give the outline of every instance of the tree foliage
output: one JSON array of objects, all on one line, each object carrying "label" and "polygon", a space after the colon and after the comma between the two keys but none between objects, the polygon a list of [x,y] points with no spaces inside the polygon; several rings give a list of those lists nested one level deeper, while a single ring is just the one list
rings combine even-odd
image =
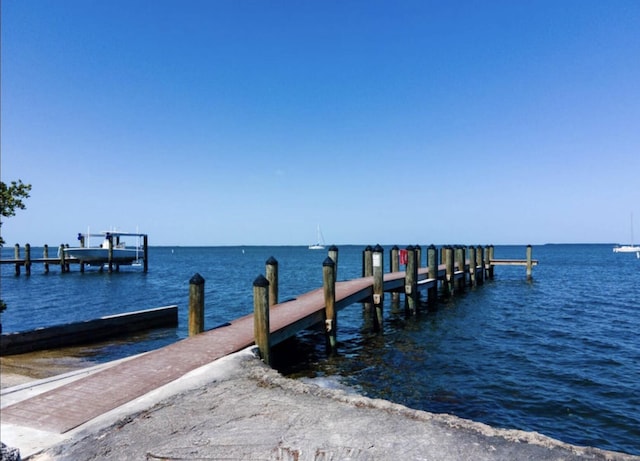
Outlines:
[{"label": "tree foliage", "polygon": [[[20,180],[16,181],[12,181],[9,186],[4,182],[0,181],[0,206],[1,216],[4,218],[15,216],[17,210],[20,209],[24,210],[26,207],[23,200],[29,198],[32,186],[29,184],[25,184]],[[0,246],[4,245],[4,241],[1,235],[0,238]],[[2,223],[0,220],[0,227]]]},{"label": "tree foliage", "polygon": [[[0,209],[2,218],[5,218],[15,216],[17,210],[26,208],[23,200],[30,197],[31,185],[29,184],[25,184],[20,180],[16,181],[12,181],[9,186],[4,182],[0,181]],[[5,302],[0,299],[0,312],[4,311],[7,308]],[[0,234],[0,247],[4,246],[4,240]],[[2,224],[2,220],[0,220],[0,227]],[[1,322],[0,324],[0,332],[1,330]]]}]

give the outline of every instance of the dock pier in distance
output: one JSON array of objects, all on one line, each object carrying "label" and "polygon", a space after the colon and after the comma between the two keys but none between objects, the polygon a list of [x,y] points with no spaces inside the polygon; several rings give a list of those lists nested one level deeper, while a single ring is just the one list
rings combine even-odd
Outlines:
[{"label": "dock pier in distance", "polygon": [[[61,274],[69,272],[72,264],[78,264],[80,272],[84,272],[86,265],[99,266],[101,271],[106,266],[109,272],[118,271],[121,265],[130,265],[141,266],[144,272],[148,272],[148,234],[120,232],[105,232],[98,234],[78,233],[79,247],[71,247],[67,244],[61,244],[58,248],[56,257],[49,257],[50,247],[44,243],[42,257],[33,258],[31,245],[27,243],[24,247],[24,253],[22,257],[19,243],[14,245],[14,259],[0,259],[0,264],[15,264],[15,276],[21,275],[21,269],[24,268],[25,275],[30,276],[32,264],[43,264],[44,273],[48,274],[51,266],[59,266]],[[132,236],[142,240],[142,244],[132,248],[124,249],[124,244],[120,239],[127,236]],[[89,241],[91,237],[100,237],[104,239],[100,247],[89,247]]]},{"label": "dock pier in distance", "polygon": [[[277,299],[278,285],[277,272],[269,268],[278,262],[272,258],[267,262],[266,277],[260,275],[254,282],[254,339],[265,362],[271,363],[271,347],[316,324],[324,324],[328,350],[334,350],[337,343],[337,312],[354,303],[364,303],[365,309],[371,313],[376,331],[382,330],[384,321],[383,310],[385,293],[391,293],[392,309],[399,309],[400,295],[404,295],[406,315],[415,315],[424,306],[430,309],[436,306],[439,297],[449,297],[465,290],[467,286],[474,287],[494,277],[494,265],[524,265],[527,269],[527,279],[532,279],[531,268],[538,263],[532,259],[532,246],[527,245],[527,258],[522,260],[498,260],[493,258],[494,248],[491,244],[485,247],[443,246],[439,252],[433,244],[427,248],[426,266],[422,266],[422,249],[418,246],[408,246],[403,251],[394,246],[390,251],[390,272],[384,273],[384,249],[378,245],[363,250],[363,278],[337,282],[338,250],[334,245],[329,250],[329,255],[323,263],[323,287],[304,294],[293,300],[281,303]],[[400,261],[404,263],[405,271],[399,271]],[[422,293],[427,293],[423,303]],[[276,299],[272,299],[275,292]]]}]

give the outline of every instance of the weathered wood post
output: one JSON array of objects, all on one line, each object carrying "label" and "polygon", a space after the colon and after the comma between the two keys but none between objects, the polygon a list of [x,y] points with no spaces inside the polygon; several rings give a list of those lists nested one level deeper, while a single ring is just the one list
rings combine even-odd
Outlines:
[{"label": "weathered wood post", "polygon": [[484,279],[486,280],[490,278],[489,275],[490,260],[490,256],[489,245],[485,245],[484,250],[484,267],[483,265],[484,271]]},{"label": "weathered wood post", "polygon": [[16,260],[15,267],[15,276],[19,276],[21,272],[19,260],[20,260],[20,245],[16,243],[14,247],[14,259]]},{"label": "weathered wood post", "polygon": [[[372,254],[373,250],[371,246],[367,245],[363,251],[362,262],[363,263],[362,270],[362,277],[371,277],[373,274],[373,269]],[[373,312],[373,305],[369,298],[362,303],[365,324],[367,328],[372,320]]]},{"label": "weathered wood post", "polygon": [[417,265],[415,248],[410,245],[406,248],[407,254],[407,260],[405,276],[405,288],[406,308],[412,315],[417,313],[419,300],[418,296],[417,283],[418,269]]},{"label": "weathered wood post", "polygon": [[203,332],[204,330],[204,307],[205,297],[204,290],[205,280],[198,272],[190,279],[189,298],[189,315],[188,320],[189,336],[193,336]]},{"label": "weathered wood post", "polygon": [[362,276],[367,277],[373,275],[372,262],[372,248],[369,244],[363,251],[363,263]]},{"label": "weathered wood post", "polygon": [[471,244],[468,248],[469,272],[469,282],[472,287],[477,287],[476,274],[476,248]]},{"label": "weathered wood post", "polygon": [[492,262],[494,258],[494,247],[493,245],[489,245],[488,250],[489,248],[488,254],[489,272],[489,278],[492,279],[494,278],[494,266]]},{"label": "weathered wood post", "polygon": [[454,250],[455,256],[455,264],[457,267],[458,271],[462,272],[462,277],[457,279],[455,282],[455,291],[464,291],[466,282],[465,259],[465,250],[463,246],[457,245]]},{"label": "weathered wood post", "polygon": [[60,244],[58,251],[58,256],[60,260],[60,263],[61,273],[63,273],[67,272],[67,267],[65,259],[64,244]]},{"label": "weathered wood post", "polygon": [[259,349],[262,360],[269,365],[271,364],[270,341],[269,299],[269,282],[264,276],[260,275],[253,281],[254,311],[254,340]]},{"label": "weathered wood post", "polygon": [[25,268],[25,275],[30,277],[31,273],[31,247],[29,243],[28,243],[26,244],[25,245],[25,260],[24,264]]},{"label": "weathered wood post", "polygon": [[431,244],[427,250],[427,257],[428,277],[431,279],[435,279],[434,285],[428,289],[428,303],[434,306],[437,301],[438,273],[438,253],[435,245]]},{"label": "weathered wood post", "polygon": [[532,270],[533,266],[532,259],[532,247],[531,245],[527,245],[526,250],[526,276],[527,280],[531,280],[532,278]]},{"label": "weathered wood post", "polygon": [[[48,253],[48,249],[49,249],[47,244],[44,244],[43,251],[43,259],[48,259],[49,255]],[[49,273],[49,263],[45,261],[44,264],[44,273],[47,274]]]},{"label": "weathered wood post", "polygon": [[453,282],[454,276],[454,265],[453,248],[450,246],[446,246],[444,249],[444,262],[446,270],[446,277],[444,285],[443,283],[444,293],[447,296],[454,294],[454,286]]},{"label": "weathered wood post", "polygon": [[414,249],[416,256],[416,267],[419,268],[421,267],[422,255],[422,250],[420,245],[418,244],[417,243],[414,247]]},{"label": "weathered wood post", "polygon": [[331,245],[328,251],[328,257],[330,257],[334,262],[335,266],[334,271],[334,275],[337,282],[338,270],[338,254],[339,250],[337,246],[333,245]]},{"label": "weathered wood post", "polygon": [[[390,273],[399,272],[400,268],[399,259],[399,249],[397,245],[394,245],[390,251]],[[395,313],[399,312],[400,300],[400,294],[395,291],[391,293],[391,312]]]},{"label": "weathered wood post", "polygon": [[[70,272],[70,259],[65,256],[65,270],[66,272]],[[69,244],[65,244],[64,247],[66,249],[70,248],[69,247]],[[64,252],[63,253],[64,255]]]},{"label": "weathered wood post", "polygon": [[278,263],[276,259],[272,256],[266,262],[266,278],[269,283],[269,307],[270,307],[278,303],[278,290],[279,286],[278,275]]},{"label": "weathered wood post", "polygon": [[373,302],[376,314],[375,316],[374,327],[375,331],[381,331],[383,326],[383,314],[384,292],[384,282],[383,249],[378,243],[373,249],[372,257],[373,275]]},{"label": "weathered wood post", "polygon": [[485,273],[484,264],[484,251],[482,246],[478,245],[476,248],[476,263],[479,268],[477,275],[478,284],[483,284],[484,280],[484,271]]},{"label": "weathered wood post", "polygon": [[[78,235],[77,239],[79,240],[81,248],[85,247],[85,241],[87,242],[88,245],[90,237],[91,236],[87,233],[86,240],[85,240],[85,235],[81,234],[83,233],[78,233]],[[83,260],[79,260],[79,268],[81,273],[85,273],[85,264]]]},{"label": "weathered wood post", "polygon": [[143,270],[145,273],[148,272],[148,235],[144,233],[143,238]]},{"label": "weathered wood post", "polygon": [[106,236],[108,243],[108,271],[110,274],[113,270],[113,237],[109,232]]},{"label": "weathered wood post", "polygon": [[327,257],[323,263],[323,285],[325,308],[325,326],[327,337],[327,347],[328,351],[333,352],[336,350],[337,340],[336,332],[337,328],[337,313],[335,307],[335,263],[331,258]]}]

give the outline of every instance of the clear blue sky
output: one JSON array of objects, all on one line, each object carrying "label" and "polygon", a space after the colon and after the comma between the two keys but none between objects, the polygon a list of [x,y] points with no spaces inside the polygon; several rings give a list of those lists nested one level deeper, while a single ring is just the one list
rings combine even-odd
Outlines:
[{"label": "clear blue sky", "polygon": [[631,212],[636,214],[636,233],[640,238],[640,2],[636,0],[516,1],[417,1],[73,0],[2,0],[2,181],[20,179],[34,186],[26,209],[2,224],[6,245],[75,243],[76,232],[114,228],[148,232],[154,245],[307,244],[315,242],[317,224],[321,225],[327,244],[464,243],[629,242]]}]

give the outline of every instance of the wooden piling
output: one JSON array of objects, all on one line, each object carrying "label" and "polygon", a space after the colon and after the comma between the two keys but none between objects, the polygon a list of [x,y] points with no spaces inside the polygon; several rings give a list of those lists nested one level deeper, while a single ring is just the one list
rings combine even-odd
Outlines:
[{"label": "wooden piling", "polygon": [[[395,244],[390,251],[390,272],[394,273],[400,271],[399,256],[399,247]],[[400,300],[400,293],[395,291],[391,293],[391,312],[395,313],[399,312]]]},{"label": "wooden piling", "polygon": [[331,258],[327,257],[323,263],[323,288],[325,307],[325,326],[327,337],[327,350],[332,353],[336,351],[337,341],[336,331],[337,329],[337,312],[335,306],[335,263]]},{"label": "wooden piling", "polygon": [[[14,247],[14,258],[16,261],[20,260],[20,245],[16,243]],[[15,275],[18,276],[20,275],[21,271],[19,262],[15,262]]]},{"label": "wooden piling", "polygon": [[454,261],[453,248],[450,246],[446,246],[444,249],[444,261],[446,272],[446,277],[445,282],[443,285],[444,290],[444,294],[448,296],[454,294]]},{"label": "wooden piling", "polygon": [[477,274],[477,278],[478,284],[483,284],[484,280],[485,271],[484,266],[485,268],[484,257],[484,251],[482,246],[478,245],[476,248],[476,265],[480,268]]},{"label": "wooden piling", "polygon": [[[372,254],[373,250],[371,246],[367,245],[363,251],[362,258],[362,277],[369,277],[373,275],[373,267]],[[370,299],[365,299],[362,304],[363,309],[363,313],[365,320],[365,324],[368,325],[373,323],[373,312],[374,308],[373,304]],[[376,325],[373,325],[374,330]]]},{"label": "wooden piling", "polygon": [[407,254],[407,260],[405,278],[405,288],[406,308],[409,313],[416,314],[418,310],[419,294],[417,288],[418,269],[417,265],[415,248],[410,245],[406,248]]},{"label": "wooden piling", "polygon": [[494,264],[493,266],[492,261],[494,258],[494,245],[489,245],[488,248],[488,253],[487,260],[489,268],[488,269],[488,275],[490,279],[494,279]]},{"label": "wooden piling", "polygon": [[61,273],[63,273],[67,272],[67,267],[65,259],[64,244],[60,244],[58,251],[58,256],[60,260],[60,263]]},{"label": "wooden piling", "polygon": [[432,287],[428,289],[428,303],[433,306],[437,301],[437,290],[438,268],[438,253],[435,245],[431,244],[427,250],[427,259],[428,275],[430,279],[435,279],[436,281]]},{"label": "wooden piling", "polygon": [[419,269],[421,267],[422,255],[422,250],[420,245],[418,244],[417,243],[414,247],[416,262],[416,267]]},{"label": "wooden piling", "polygon": [[270,342],[269,297],[269,282],[264,276],[260,275],[253,281],[254,311],[254,340],[259,349],[262,360],[269,365],[271,364]]},{"label": "wooden piling", "polygon": [[148,235],[144,233],[143,238],[143,270],[145,273],[148,272]]},{"label": "wooden piling", "polygon": [[468,247],[469,272],[469,283],[471,287],[477,287],[476,272],[476,248],[472,245]]},{"label": "wooden piling", "polygon": [[337,246],[333,245],[332,244],[328,250],[328,257],[329,257],[333,260],[335,265],[334,272],[334,276],[336,281],[337,281],[338,273],[338,254],[339,250]]},{"label": "wooden piling", "polygon": [[531,245],[527,245],[526,250],[526,276],[527,280],[531,280],[532,278],[532,270],[533,266],[532,253],[532,247]]},{"label": "wooden piling", "polygon": [[465,254],[464,247],[460,245],[456,245],[454,248],[454,260],[455,272],[462,272],[462,277],[458,278],[454,277],[454,282],[455,288],[453,289],[457,292],[460,291],[464,291],[466,280],[465,278],[466,276],[464,268],[465,268]]},{"label": "wooden piling", "polygon": [[31,273],[31,247],[29,243],[28,243],[26,244],[25,245],[25,258],[24,262],[25,270],[25,275],[30,277]]},{"label": "wooden piling", "polygon": [[[49,249],[47,244],[45,244],[43,248],[43,259],[48,259],[49,255],[48,249],[49,251]],[[44,265],[44,273],[47,274],[49,273],[49,263],[45,262]]]},{"label": "wooden piling", "polygon": [[278,262],[274,257],[270,257],[266,262],[266,278],[269,283],[269,308],[276,304],[278,304]]},{"label": "wooden piling", "polygon": [[113,270],[113,237],[111,234],[107,234],[106,236],[108,243],[108,271],[110,274]]},{"label": "wooden piling", "polygon": [[203,332],[204,330],[204,305],[205,299],[204,290],[205,280],[198,272],[190,279],[189,298],[189,315],[188,320],[189,336],[193,336]]},{"label": "wooden piling", "polygon": [[372,248],[369,244],[363,252],[363,263],[362,276],[367,277],[373,275],[372,260]]},{"label": "wooden piling", "polygon": [[384,283],[383,279],[384,275],[383,256],[383,249],[378,243],[373,249],[372,257],[373,279],[373,302],[376,315],[375,314],[374,329],[376,331],[381,331],[383,324]]}]

